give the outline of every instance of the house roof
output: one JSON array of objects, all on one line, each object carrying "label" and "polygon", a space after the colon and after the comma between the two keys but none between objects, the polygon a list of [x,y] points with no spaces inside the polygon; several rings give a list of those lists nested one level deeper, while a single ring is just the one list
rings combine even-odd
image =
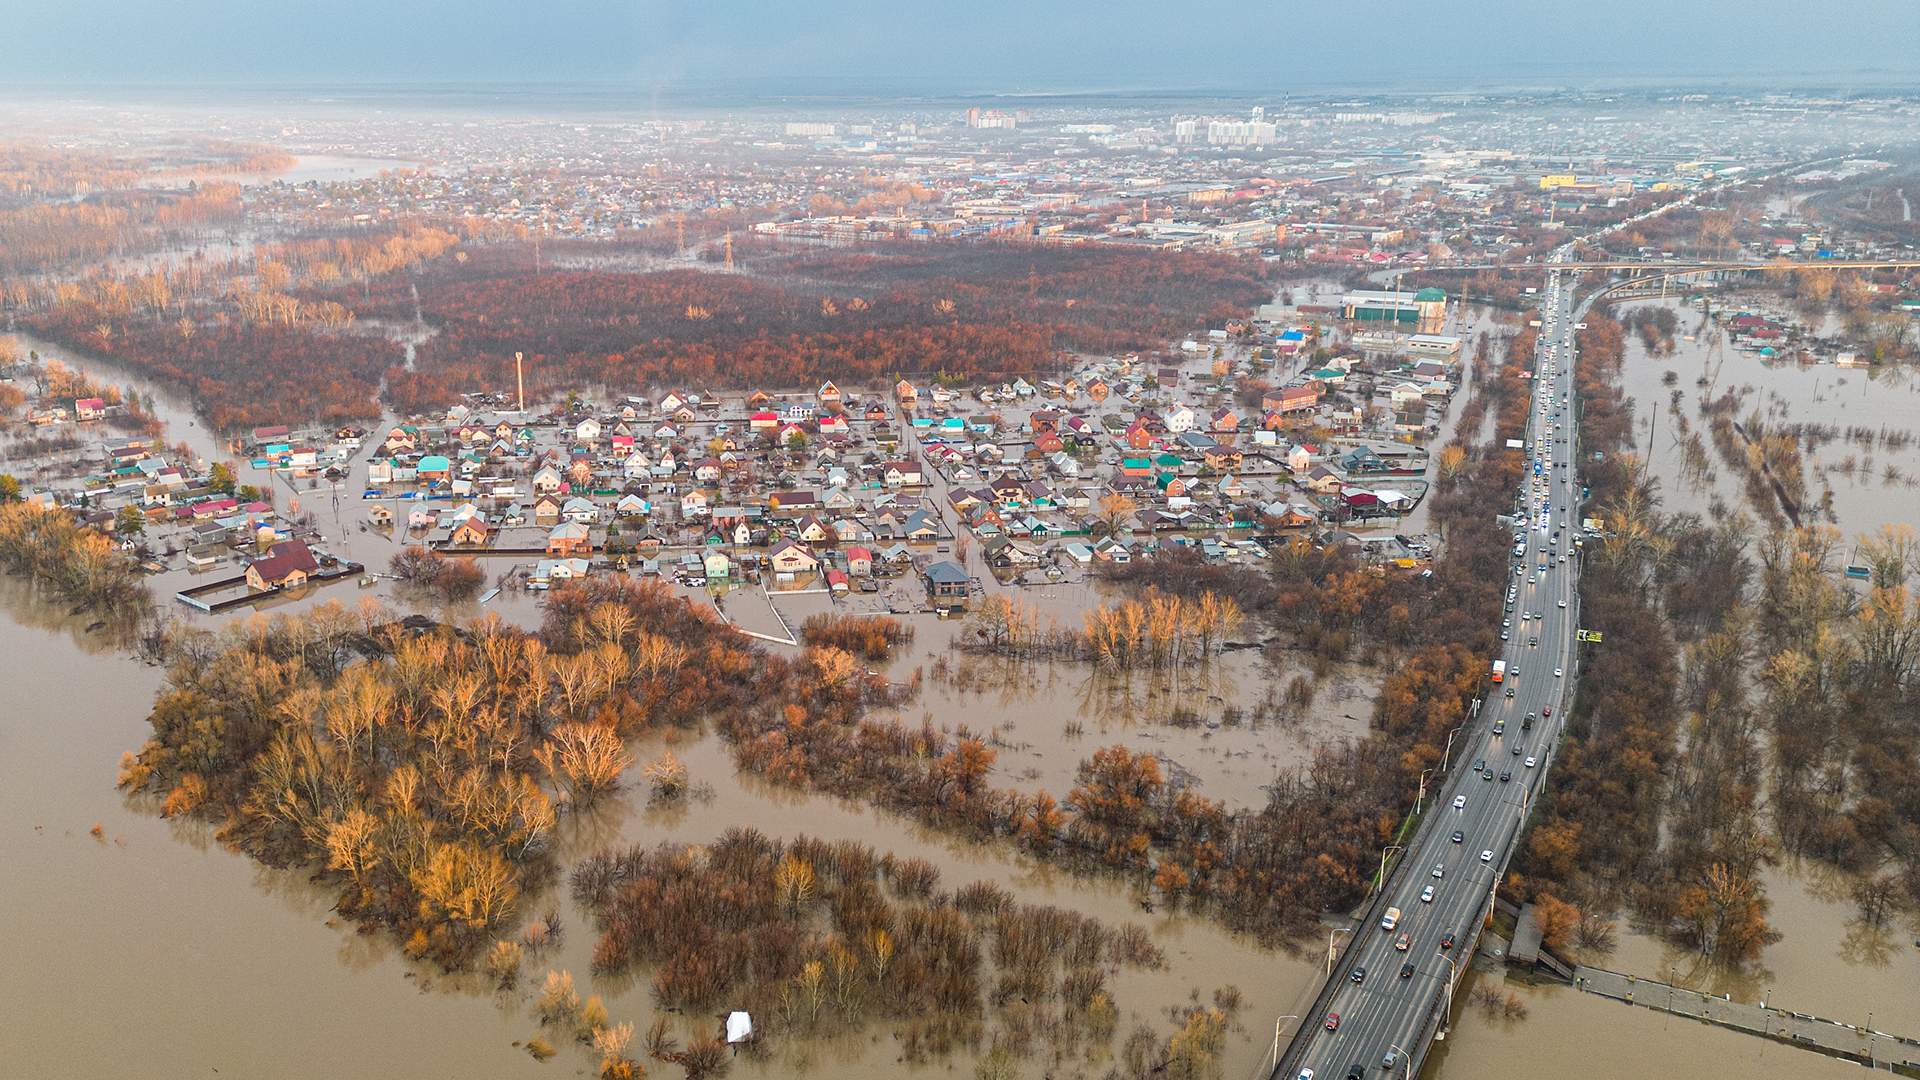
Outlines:
[{"label": "house roof", "polygon": [[304,541],[292,540],[275,545],[266,556],[253,562],[252,568],[258,571],[262,579],[269,582],[281,581],[294,572],[315,573],[319,569],[317,561]]},{"label": "house roof", "polygon": [[964,568],[949,559],[930,564],[923,573],[928,581],[937,584],[966,584],[969,580],[969,576]]}]

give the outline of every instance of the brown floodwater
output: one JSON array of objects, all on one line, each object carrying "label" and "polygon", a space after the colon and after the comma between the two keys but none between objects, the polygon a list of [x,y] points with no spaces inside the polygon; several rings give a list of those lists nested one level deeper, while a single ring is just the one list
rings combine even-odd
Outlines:
[{"label": "brown floodwater", "polygon": [[[0,580],[0,652],[10,706],[0,714],[0,914],[13,932],[17,977],[0,996],[0,1057],[21,1075],[190,1075],[415,1077],[552,1075],[591,1066],[582,1050],[540,1067],[513,1045],[537,1033],[524,994],[505,994],[407,962],[386,938],[364,936],[329,916],[330,893],[297,872],[272,871],[219,846],[205,826],[161,819],[112,787],[118,755],[139,745],[160,673],[133,660],[116,644],[10,579]],[[683,737],[673,745],[707,795],[678,808],[649,808],[637,789],[592,815],[569,819],[557,839],[565,863],[614,843],[701,842],[738,823],[784,838],[804,833],[922,855],[939,865],[946,887],[990,879],[1025,899],[1147,925],[1169,957],[1165,970],[1121,973],[1113,981],[1125,1032],[1137,1018],[1166,1033],[1167,1010],[1230,981],[1245,995],[1222,1075],[1250,1076],[1269,1047],[1274,1016],[1300,1011],[1314,988],[1315,963],[1257,947],[1202,918],[1143,909],[1125,884],[1067,874],[995,846],[963,842],[858,803],[778,789],[736,772],[718,739]],[[1293,672],[1248,650],[1172,675],[1095,676],[1081,665],[976,665],[960,679],[932,680],[901,716],[996,732],[1003,782],[1066,791],[1074,764],[1095,746],[1117,741],[1167,754],[1214,796],[1246,806],[1272,771],[1302,761],[1315,741],[1364,729],[1375,678],[1337,671],[1306,720],[1265,727],[1175,726],[1165,721],[1182,704],[1215,721],[1228,705],[1249,710]],[[1427,1074],[1481,1080],[1558,1075],[1834,1076],[1858,1066],[1553,987],[1516,987],[1531,1011],[1526,1021],[1493,1020],[1466,1004]],[[1909,1035],[1920,1030],[1920,960],[1910,924],[1870,933],[1853,924],[1846,894],[1815,867],[1777,867],[1766,876],[1775,924],[1785,935],[1748,974],[1699,969],[1626,925],[1606,966],[1656,977],[1670,964],[1681,982],[1854,1021]],[[1920,407],[1903,376],[1772,364],[1733,354],[1721,370],[1721,384],[1749,382],[1792,402],[1787,419],[1910,426]],[[590,978],[591,935],[563,889],[527,900],[527,911],[560,910],[570,932],[526,972],[566,967],[620,1019],[644,1029],[652,1013],[644,980]],[[787,1048],[767,1064],[741,1063],[740,1075],[899,1076],[898,1046],[878,1027],[853,1037]],[[27,346],[156,394],[170,441],[187,440],[206,457],[226,457],[179,399],[111,365],[29,338]],[[1919,516],[1913,497],[1865,480],[1834,497],[1848,533]],[[1665,406],[1661,372],[1673,368],[1690,396],[1706,347],[1682,341],[1675,357],[1646,358],[1629,339],[1628,391]],[[338,518],[325,494],[313,508],[347,555],[380,566],[398,540],[358,528],[358,499],[342,499]],[[897,677],[942,655],[959,624],[915,617],[918,638],[890,671]],[[1027,593],[1069,622],[1102,597],[1095,586],[1062,584]],[[510,592],[481,609],[534,623],[538,598]],[[1664,488],[1670,508],[1707,508],[1710,491],[1687,495],[1676,466]],[[341,584],[278,604],[286,610],[369,594]],[[780,602],[794,622],[822,598]],[[1744,497],[1717,466],[1728,506]],[[959,1056],[924,1073],[965,1072]],[[658,738],[635,749],[644,761],[668,742]]]},{"label": "brown floodwater", "polygon": [[[928,674],[919,697],[899,709],[880,712],[913,724],[927,717],[937,726],[963,723],[997,747],[996,769],[1003,785],[1046,790],[1060,798],[1072,787],[1077,766],[1097,748],[1116,744],[1161,756],[1203,793],[1237,811],[1265,804],[1265,790],[1275,777],[1309,763],[1315,746],[1365,734],[1379,680],[1378,672],[1338,666],[1320,685],[1314,706],[1301,714],[1272,712],[1287,681],[1308,667],[1290,654],[1241,649],[1170,669],[1111,672],[1083,662],[1022,661],[960,653],[950,646],[959,625],[919,616],[908,620],[918,637],[889,671],[897,679],[916,666]],[[946,657],[948,676],[932,675],[940,657]]]},{"label": "brown floodwater", "polygon": [[[1743,969],[1711,964],[1623,920],[1613,951],[1585,958],[1599,966],[1721,994],[1913,1036],[1920,1031],[1919,920],[1898,917],[1880,929],[1863,926],[1848,895],[1849,878],[1813,862],[1790,861],[1763,871],[1772,925],[1783,936]],[[1859,1065],[1553,986],[1501,983],[1524,999],[1530,1015],[1521,1021],[1496,1018],[1463,1001],[1473,984],[1500,976],[1476,971],[1463,991],[1455,1033],[1432,1058],[1426,1074],[1439,1079],[1507,1080],[1578,1073],[1587,1078],[1687,1075],[1714,1078],[1844,1076]],[[1690,475],[1683,467],[1667,408],[1671,392],[1682,393],[1680,408],[1699,431],[1700,375],[1709,374],[1716,394],[1727,388],[1751,387],[1742,415],[1756,406],[1775,423],[1804,421],[1905,430],[1920,422],[1920,391],[1908,373],[1769,362],[1724,347],[1715,355],[1697,310],[1666,300],[1681,320],[1674,355],[1649,356],[1637,335],[1629,335],[1623,385],[1635,402],[1637,442],[1658,479],[1665,508],[1712,515],[1718,510],[1751,512],[1742,483],[1713,452],[1712,476]],[[1840,441],[1821,448],[1808,462],[1808,489],[1815,498],[1830,483],[1840,527],[1850,539],[1889,523],[1920,520],[1920,492],[1879,474],[1890,463],[1909,473],[1920,465],[1915,449],[1873,453],[1877,467],[1848,476],[1823,470],[1857,449]],[[1667,371],[1676,373],[1674,386],[1662,382]]]},{"label": "brown floodwater", "polygon": [[8,704],[0,713],[0,921],[10,930],[6,955],[15,977],[0,994],[0,1059],[14,1076],[349,1076],[539,1076],[533,1062],[510,1047],[532,1027],[482,992],[421,993],[418,973],[382,944],[329,923],[328,900],[300,874],[269,870],[212,842],[205,826],[169,821],[127,803],[113,785],[119,754],[140,744],[160,674],[27,593],[19,578],[0,579],[0,645]]},{"label": "brown floodwater", "polygon": [[[512,1044],[538,1033],[524,993],[508,994],[404,960],[386,937],[362,935],[329,914],[331,893],[299,872],[272,871],[219,846],[205,825],[161,819],[113,789],[116,759],[144,739],[145,716],[162,676],[8,578],[0,583],[0,652],[6,656],[10,707],[0,715],[0,854],[8,870],[0,896],[0,920],[16,931],[9,957],[26,973],[0,993],[0,1056],[22,1075],[181,1075],[417,1077],[549,1075]],[[718,737],[679,736],[636,746],[642,761],[672,742],[704,796],[673,809],[647,807],[637,779],[621,799],[595,813],[566,819],[557,842],[563,864],[616,843],[707,842],[732,825],[747,825],[784,839],[806,834],[921,855],[940,867],[945,887],[994,880],[1022,899],[1147,926],[1169,960],[1162,970],[1121,972],[1111,981],[1126,1033],[1137,1019],[1165,1034],[1168,1009],[1232,983],[1246,1001],[1225,1057],[1229,1075],[1244,1075],[1268,1049],[1272,1020],[1312,991],[1313,963],[1255,945],[1206,919],[1166,910],[1146,913],[1126,884],[1062,872],[996,846],[963,842],[861,804],[782,789],[736,773]],[[602,994],[614,1018],[645,1028],[653,1016],[645,979],[596,980],[589,974],[592,934],[562,888],[524,902],[527,912],[557,909],[569,929],[558,948],[526,965],[530,982],[547,966],[573,970],[583,993]],[[763,1065],[743,1062],[737,1075],[886,1077],[902,1074],[897,1043],[878,1025],[856,1037],[788,1046]],[[569,1071],[587,1062],[582,1051],[551,1066]],[[965,1056],[923,1069],[942,1073]]]},{"label": "brown floodwater", "polygon": [[[1582,1080],[1646,1080],[1650,1078],[1689,1077],[1699,1080],[1750,1080],[1763,1077],[1799,1080],[1837,1080],[1858,1076],[1860,1065],[1640,1007],[1619,1003],[1557,985],[1529,986],[1476,970],[1463,981],[1452,1034],[1435,1048],[1422,1074],[1435,1080],[1536,1080],[1543,1077],[1578,1077]],[[1529,1013],[1520,1021],[1493,1017],[1469,1002],[1473,988],[1491,979],[1518,995]]]},{"label": "brown floodwater", "polygon": [[[1920,440],[1900,450],[1866,449],[1843,438],[1848,427],[1913,432],[1920,427],[1920,380],[1903,367],[1847,368],[1769,360],[1736,350],[1723,338],[1715,349],[1716,326],[1703,323],[1703,313],[1677,299],[1639,301],[1619,306],[1620,317],[1637,308],[1664,305],[1675,312],[1680,324],[1672,355],[1650,356],[1638,334],[1628,334],[1622,386],[1634,402],[1636,450],[1648,459],[1666,509],[1712,514],[1716,506],[1753,515],[1741,476],[1723,462],[1712,445],[1699,406],[1703,395],[1745,390],[1736,420],[1757,409],[1771,424],[1818,423],[1836,425],[1844,435],[1821,446],[1805,460],[1807,501],[1814,504],[1830,488],[1838,526],[1850,540],[1878,530],[1882,525],[1920,520]],[[1678,425],[1668,411],[1673,393],[1680,394],[1680,410],[1706,445],[1712,464],[1710,477],[1689,474],[1674,438]],[[1735,297],[1715,297],[1716,309],[1739,308]],[[1812,513],[1803,515],[1804,524],[1817,524]],[[1711,380],[1707,388],[1696,384],[1703,376]]]}]

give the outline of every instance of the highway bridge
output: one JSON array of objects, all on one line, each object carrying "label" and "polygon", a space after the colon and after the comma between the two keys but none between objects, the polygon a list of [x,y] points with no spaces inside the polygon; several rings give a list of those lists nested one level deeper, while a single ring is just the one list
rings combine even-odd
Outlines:
[{"label": "highway bridge", "polygon": [[1480,270],[1507,270],[1529,272],[1544,272],[1565,269],[1582,271],[1635,272],[1678,274],[1694,274],[1718,271],[1788,271],[1862,269],[1920,269],[1920,259],[1904,259],[1728,260],[1643,260],[1586,261],[1554,263],[1505,262],[1464,264],[1441,264],[1387,269],[1372,276],[1384,279],[1427,271]]},{"label": "highway bridge", "polygon": [[[1287,1079],[1333,1080],[1378,1069],[1410,1078],[1418,1071],[1432,1042],[1445,1037],[1455,993],[1530,812],[1558,752],[1574,680],[1579,607],[1575,583],[1580,554],[1573,546],[1580,517],[1575,410],[1572,398],[1573,330],[1592,300],[1575,309],[1564,247],[1548,265],[1527,441],[1540,472],[1528,467],[1514,508],[1517,539],[1502,637],[1506,672],[1449,738],[1446,763],[1451,767],[1405,850],[1388,849],[1394,866],[1354,926],[1332,931],[1341,948],[1336,960],[1329,942],[1329,979],[1283,1049],[1278,1026],[1269,1073]],[[1380,926],[1388,907],[1401,915],[1391,931]]]}]

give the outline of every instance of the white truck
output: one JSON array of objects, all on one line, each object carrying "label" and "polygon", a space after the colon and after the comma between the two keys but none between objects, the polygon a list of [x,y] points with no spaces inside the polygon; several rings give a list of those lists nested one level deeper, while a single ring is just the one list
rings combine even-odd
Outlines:
[{"label": "white truck", "polygon": [[1398,907],[1389,907],[1383,916],[1380,924],[1382,931],[1392,932],[1400,921],[1402,913]]}]

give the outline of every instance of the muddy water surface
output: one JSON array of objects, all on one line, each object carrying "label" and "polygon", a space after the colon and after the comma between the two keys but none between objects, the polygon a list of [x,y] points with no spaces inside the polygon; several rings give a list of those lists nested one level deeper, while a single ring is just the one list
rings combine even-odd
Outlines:
[{"label": "muddy water surface", "polygon": [[1843,1080],[1861,1075],[1862,1066],[1701,1023],[1584,994],[1562,986],[1529,987],[1512,981],[1502,985],[1519,996],[1529,1010],[1525,1020],[1494,1018],[1467,1002],[1474,987],[1494,977],[1477,971],[1464,981],[1452,1035],[1437,1047],[1422,1075],[1437,1080],[1532,1080],[1575,1076],[1581,1080],[1640,1080],[1681,1077],[1699,1080]]},{"label": "muddy water surface", "polygon": [[[1747,502],[1743,477],[1719,459],[1699,410],[1700,402],[1731,390],[1741,397],[1738,421],[1757,410],[1771,426],[1808,422],[1838,427],[1843,436],[1819,446],[1805,461],[1807,500],[1812,505],[1831,489],[1834,518],[1849,540],[1887,524],[1920,520],[1920,440],[1899,449],[1866,448],[1843,438],[1848,428],[1920,432],[1920,379],[1900,367],[1850,368],[1767,360],[1734,349],[1700,311],[1673,299],[1621,305],[1621,317],[1637,308],[1665,304],[1679,317],[1679,330],[1672,355],[1650,356],[1638,334],[1628,334],[1622,386],[1634,402],[1636,451],[1648,458],[1666,508],[1712,515],[1733,511],[1753,512]],[[1668,410],[1675,394],[1689,426],[1705,441],[1711,461],[1710,477],[1688,472],[1676,437],[1680,426]],[[1803,523],[1825,523],[1825,519],[1808,512]]]},{"label": "muddy water surface", "polygon": [[299,874],[273,871],[219,847],[202,826],[170,822],[125,802],[113,786],[118,755],[139,745],[160,672],[140,664],[28,594],[19,578],[0,579],[0,648],[8,701],[0,713],[0,922],[9,928],[6,956],[14,976],[0,993],[0,1058],[12,1076],[351,1076],[403,1078],[461,1075],[532,1076],[540,1073],[509,1044],[531,1032],[481,992],[421,993],[417,973],[380,944],[329,924],[328,901]]},{"label": "muddy water surface", "polygon": [[[512,1045],[537,1033],[524,993],[508,994],[404,960],[385,937],[364,936],[330,917],[330,893],[299,872],[273,871],[220,847],[203,825],[160,819],[144,804],[129,805],[113,788],[116,759],[144,739],[146,714],[162,676],[9,580],[0,583],[0,655],[7,656],[9,701],[27,704],[0,712],[0,859],[9,869],[0,892],[0,920],[19,932],[8,955],[24,973],[0,993],[0,1057],[24,1075],[184,1075],[413,1077],[554,1075],[586,1062],[568,1047],[546,1072]],[[949,889],[976,879],[998,882],[1022,899],[1148,926],[1169,959],[1164,970],[1120,973],[1112,982],[1125,1031],[1139,1020],[1165,1034],[1167,1009],[1231,983],[1245,994],[1240,1026],[1227,1046],[1228,1076],[1244,1075],[1267,1050],[1271,1021],[1311,991],[1313,964],[1259,948],[1204,919],[1164,910],[1148,913],[1120,882],[1076,877],[993,847],[959,841],[857,804],[775,788],[736,773],[718,738],[683,737],[675,746],[704,797],[667,809],[647,807],[637,776],[624,798],[590,816],[567,819],[558,842],[563,864],[613,844],[709,841],[731,825],[753,826],[775,836],[848,839],[932,859]],[[548,966],[573,970],[584,993],[602,994],[615,1020],[652,1020],[645,979],[594,980],[589,974],[592,936],[561,887],[524,903],[527,911],[558,910],[567,929],[558,948],[528,963],[529,982]],[[787,1047],[769,1063],[742,1063],[736,1075],[900,1076],[899,1047],[878,1027],[853,1038]],[[645,761],[669,744],[657,739],[635,749]],[[926,1067],[930,1075],[966,1065],[963,1057]],[[689,1032],[706,1021],[675,1017]]]}]

